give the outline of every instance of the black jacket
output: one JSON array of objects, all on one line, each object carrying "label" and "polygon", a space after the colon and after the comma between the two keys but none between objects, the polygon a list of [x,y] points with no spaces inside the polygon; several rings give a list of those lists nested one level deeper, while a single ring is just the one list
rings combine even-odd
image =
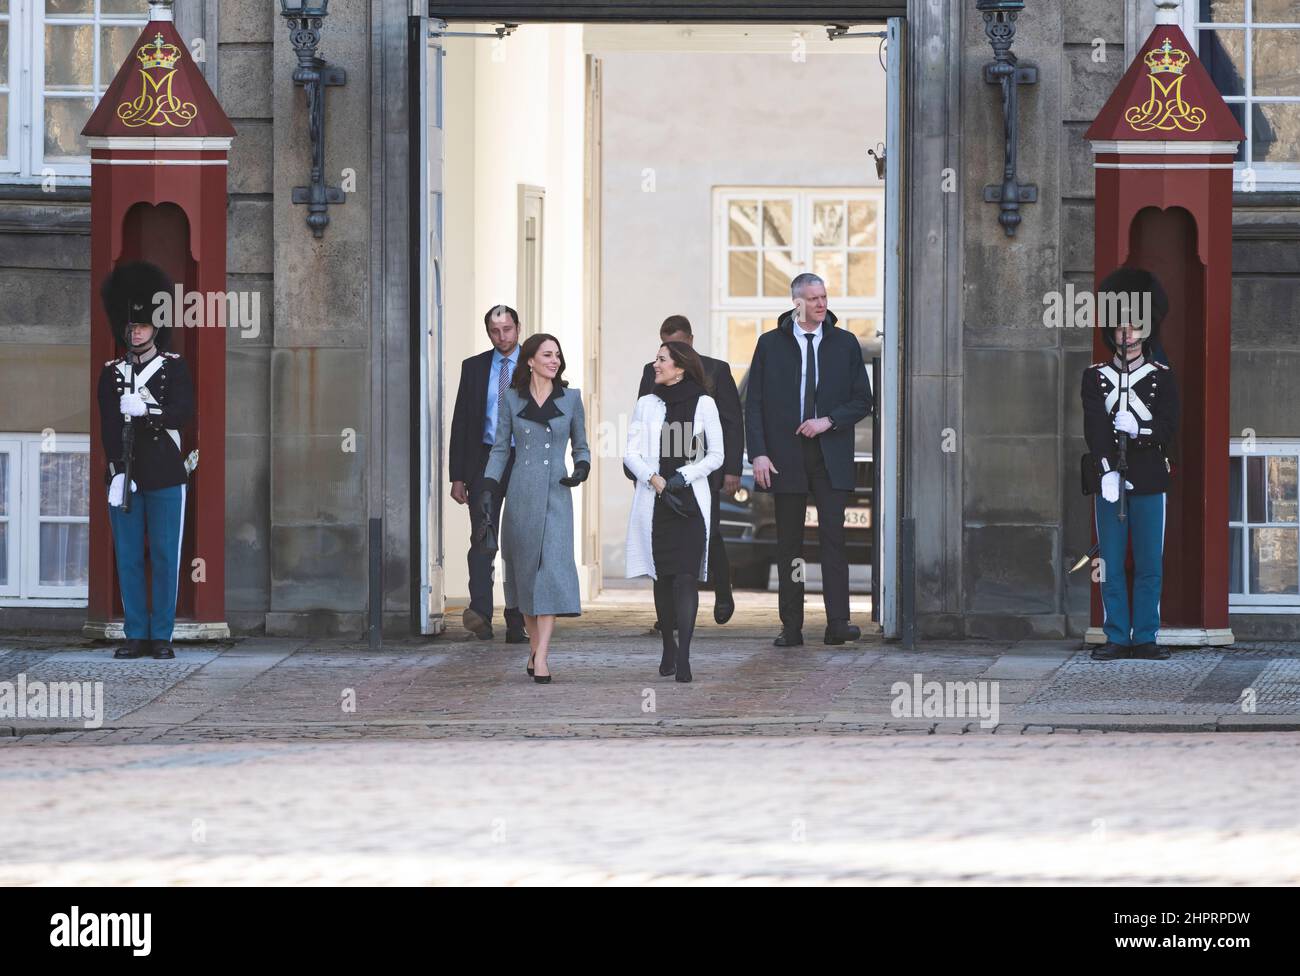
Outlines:
[{"label": "black jacket", "polygon": [[[1173,443],[1179,420],[1179,394],[1173,370],[1168,365],[1143,359],[1130,367],[1130,409],[1139,423],[1139,436],[1127,439],[1127,481],[1133,484],[1132,494],[1154,494],[1166,491],[1169,484],[1169,467],[1166,460]],[[1083,372],[1081,390],[1084,418],[1085,437],[1090,453],[1099,460],[1103,472],[1116,470],[1120,438],[1129,436],[1113,429],[1113,418],[1119,407],[1120,370],[1112,361],[1092,364]]]},{"label": "black jacket", "polygon": [[[141,491],[155,490],[186,483],[187,477],[183,464],[184,453],[168,431],[175,430],[177,438],[193,418],[195,406],[194,389],[185,361],[176,353],[162,352],[136,370],[148,371],[157,358],[158,364],[144,383],[136,383],[135,392],[145,387],[155,403],[149,405],[147,414],[131,419],[135,432],[131,479]],[[121,394],[131,391],[131,385],[118,367],[126,360],[116,359],[105,362],[99,378],[97,393],[101,422],[101,437],[108,465],[105,477],[106,483],[123,470],[123,435],[125,421],[120,409]]]},{"label": "black jacket", "polygon": [[482,463],[483,430],[486,419],[486,399],[494,348],[466,359],[462,363],[459,387],[454,406],[449,448],[449,481],[470,483],[481,473]]},{"label": "black jacket", "polygon": [[[742,471],[744,448],[744,423],[739,395],[728,363],[711,357],[700,355],[710,386],[709,394],[716,402],[723,432],[724,448],[724,464],[708,476],[713,490],[720,488],[724,475],[740,475]],[[653,363],[646,363],[638,392],[638,399],[653,392],[655,384]],[[625,473],[634,481],[634,476],[624,467]]]},{"label": "black jacket", "polygon": [[[760,335],[748,375],[745,406],[745,424],[749,460],[766,455],[776,469],[771,490],[778,493],[804,493],[808,488],[798,428],[801,422],[801,388],[802,360],[791,309],[780,317],[777,328]],[[854,425],[872,412],[873,406],[869,380],[858,336],[835,326],[836,316],[827,312],[817,356],[816,417],[829,417],[836,427],[817,437],[834,490],[854,489]]]}]

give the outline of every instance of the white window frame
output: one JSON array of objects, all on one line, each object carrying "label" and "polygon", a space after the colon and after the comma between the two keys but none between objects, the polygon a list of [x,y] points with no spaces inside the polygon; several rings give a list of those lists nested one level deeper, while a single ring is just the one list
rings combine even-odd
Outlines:
[{"label": "white window frame", "polygon": [[[1229,613],[1300,613],[1300,594],[1254,594],[1235,592],[1229,590]],[[1241,528],[1242,587],[1249,587],[1249,555],[1250,551],[1249,528],[1254,527],[1279,527],[1300,529],[1299,523],[1250,523],[1245,520],[1249,495],[1248,476],[1243,459],[1241,512],[1229,512],[1229,529]],[[1230,457],[1248,458],[1257,456],[1280,455],[1296,457],[1300,465],[1300,439],[1255,440],[1251,450],[1246,450],[1243,438],[1232,438],[1230,442]],[[1231,531],[1229,531],[1229,545],[1231,545]]]},{"label": "white window frame", "polygon": [[[883,326],[884,302],[884,187],[744,186],[719,186],[713,192],[714,227],[711,355],[730,363],[728,319],[733,317],[774,318],[793,307],[787,288],[780,296],[733,297],[729,293],[729,205],[734,200],[792,199],[792,237],[790,250],[797,273],[813,269],[812,218],[815,203],[826,200],[874,200],[877,206],[876,271],[877,295],[867,298],[829,297],[829,307],[838,320],[876,316]],[[757,271],[757,280],[762,288],[763,268],[760,262]]]},{"label": "white window frame", "polygon": [[[46,606],[69,607],[86,606],[88,602],[88,585],[77,587],[42,585],[39,581],[40,525],[45,522],[89,523],[89,516],[41,516],[39,508],[40,490],[40,457],[47,440],[44,434],[26,433],[7,433],[0,437],[0,453],[9,454],[8,521],[11,527],[9,531],[9,585],[0,588],[0,606]],[[85,434],[58,434],[54,445],[58,453],[89,453],[89,436]]]},{"label": "white window frame", "polygon": [[5,514],[0,515],[0,521],[8,525],[6,536],[6,572],[2,578],[8,582],[0,582],[0,601],[21,595],[21,576],[19,554],[22,548],[22,541],[19,537],[21,525],[18,503],[20,492],[22,453],[22,442],[15,436],[0,437],[0,454],[8,458],[6,482],[0,483],[0,494],[4,495],[4,505],[0,506]]},{"label": "white window frame", "polygon": [[[10,0],[9,27],[9,112],[8,155],[0,158],[0,179],[7,183],[30,184],[39,183],[51,175],[62,177],[71,185],[88,185],[90,173],[90,155],[46,161],[44,155],[45,64],[44,57],[45,0]],[[91,95],[97,102],[114,76],[109,75],[100,80],[100,27],[110,26],[143,27],[148,23],[147,8],[138,16],[100,14],[100,0],[94,0],[92,11],[89,15],[59,17],[55,24],[92,25],[94,40],[94,58]],[[50,97],[85,97],[85,92]]]},{"label": "white window frame", "polygon": [[1246,160],[1234,164],[1234,189],[1242,190],[1243,174],[1249,169],[1254,173],[1256,191],[1300,191],[1300,159],[1285,163],[1257,163],[1252,159],[1253,139],[1253,104],[1300,103],[1300,96],[1254,96],[1253,41],[1255,32],[1276,29],[1290,29],[1300,32],[1300,22],[1271,24],[1264,28],[1253,22],[1253,0],[1245,0],[1245,20],[1241,22],[1200,21],[1197,15],[1199,3],[1186,2],[1181,6],[1182,28],[1199,57],[1199,30],[1242,30],[1244,34],[1245,79],[1243,95],[1220,95],[1229,105],[1245,105],[1242,123],[1246,138]]}]

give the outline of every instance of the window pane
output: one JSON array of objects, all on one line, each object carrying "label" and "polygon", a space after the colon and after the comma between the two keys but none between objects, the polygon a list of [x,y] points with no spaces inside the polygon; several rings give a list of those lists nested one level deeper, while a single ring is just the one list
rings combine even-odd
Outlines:
[{"label": "window pane", "polygon": [[0,453],[0,517],[8,516],[9,476],[9,455],[6,453]]},{"label": "window pane", "polygon": [[756,201],[732,201],[729,206],[729,241],[730,245],[751,246],[758,246],[758,205]]},{"label": "window pane", "polygon": [[790,292],[790,283],[796,273],[791,251],[764,251],[764,265],[763,292],[765,296],[788,297]]},{"label": "window pane", "polygon": [[1269,456],[1268,461],[1268,522],[1297,522],[1297,458],[1293,456]]},{"label": "window pane", "polygon": [[1287,528],[1251,529],[1250,572],[1250,587],[1253,594],[1300,594],[1300,571],[1297,566],[1297,544],[1300,540],[1300,530]]},{"label": "window pane", "polygon": [[814,252],[814,272],[824,279],[828,296],[843,296],[845,292],[845,255],[843,251],[819,250]]},{"label": "window pane", "polygon": [[1229,593],[1239,594],[1244,593],[1242,571],[1242,527],[1229,529]]},{"label": "window pane", "polygon": [[93,0],[45,0],[45,9],[47,17],[62,15],[86,15],[93,14]]},{"label": "window pane", "polygon": [[0,95],[0,158],[8,157],[8,152],[7,138],[8,132],[8,95]]},{"label": "window pane", "polygon": [[148,11],[148,0],[101,0],[100,6],[101,14],[108,16],[137,16],[145,19]]},{"label": "window pane", "polygon": [[1291,96],[1300,95],[1300,31],[1290,30],[1260,30],[1255,32],[1252,39],[1253,77],[1253,94],[1260,96],[1270,96],[1274,95]]},{"label": "window pane", "polygon": [[837,323],[867,342],[873,344],[877,341],[876,333],[879,326],[879,317],[874,315],[869,317],[857,317],[841,320]]},{"label": "window pane", "polygon": [[766,332],[776,328],[779,318],[773,317],[771,318],[764,318],[761,323],[762,331]]},{"label": "window pane", "polygon": [[1245,93],[1245,49],[1244,30],[1215,31],[1202,29],[1199,33],[1199,55],[1220,93],[1224,95],[1241,95]]},{"label": "window pane", "polygon": [[1265,500],[1265,467],[1266,457],[1253,455],[1246,458],[1247,484],[1247,515],[1250,522],[1257,523],[1264,522],[1266,509]]},{"label": "window pane", "polygon": [[1293,103],[1277,104],[1265,104],[1253,103],[1252,108],[1253,131],[1252,136],[1252,162],[1300,162],[1300,104]]},{"label": "window pane", "polygon": [[875,250],[849,252],[848,260],[848,295],[856,297],[874,297],[878,294],[877,255]]},{"label": "window pane", "polygon": [[47,90],[67,90],[88,89],[93,85],[94,29],[89,25],[65,25],[47,24],[45,28],[45,86]]},{"label": "window pane", "polygon": [[7,549],[8,535],[8,523],[0,522],[0,586],[8,585],[9,581],[8,576],[8,553]]},{"label": "window pane", "polygon": [[857,200],[849,202],[848,242],[850,246],[874,246],[877,242],[877,203],[873,200]]},{"label": "window pane", "polygon": [[[1199,0],[1199,20],[1204,21],[1239,23],[1244,21],[1244,6],[1245,0]],[[1260,0],[1257,0],[1257,8]]]},{"label": "window pane", "polygon": [[1241,456],[1230,457],[1229,476],[1229,521],[1240,522],[1243,518],[1243,513],[1241,508],[1242,491],[1241,482],[1243,467],[1243,460]]},{"label": "window pane", "polygon": [[[0,24],[0,84],[9,85],[8,56],[8,46],[9,25],[7,21]],[[4,8],[0,8],[1,14]]]},{"label": "window pane", "polygon": [[42,452],[40,456],[40,516],[57,516],[88,517],[89,454],[85,453]]},{"label": "window pane", "polygon": [[[1246,130],[1246,104],[1239,102],[1227,103],[1228,108],[1244,134]],[[1249,149],[1248,140],[1242,140],[1238,145],[1238,149],[1233,161],[1243,163],[1247,161]]]},{"label": "window pane", "polygon": [[729,255],[729,276],[728,295],[736,297],[752,297],[757,295],[757,263],[758,251],[732,251]]},{"label": "window pane", "polygon": [[104,87],[111,83],[117,72],[130,56],[133,45],[140,32],[139,27],[119,27],[105,27],[101,29],[101,46],[99,84]]},{"label": "window pane", "polygon": [[93,109],[94,102],[93,98],[46,98],[45,103],[45,127],[44,154],[47,159],[59,156],[87,156],[88,152],[80,134]]},{"label": "window pane", "polygon": [[758,335],[757,320],[753,318],[729,317],[728,322],[728,361],[737,364],[747,364],[751,362]]},{"label": "window pane", "polygon": [[792,227],[792,200],[768,200],[763,202],[763,243],[765,247],[791,247],[793,242]]},{"label": "window pane", "polygon": [[1254,0],[1252,16],[1252,21],[1257,24],[1278,23],[1293,23],[1300,22],[1300,9],[1295,0]]},{"label": "window pane", "polygon": [[89,524],[78,524],[45,523],[40,526],[39,579],[40,585],[73,586],[87,586]]},{"label": "window pane", "polygon": [[814,203],[813,218],[813,246],[826,246],[841,245],[845,243],[845,207],[843,201],[822,201]]}]

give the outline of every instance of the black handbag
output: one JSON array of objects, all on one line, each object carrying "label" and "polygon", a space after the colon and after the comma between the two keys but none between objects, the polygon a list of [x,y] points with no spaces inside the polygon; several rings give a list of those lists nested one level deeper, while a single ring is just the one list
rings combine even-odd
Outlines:
[{"label": "black handbag", "polygon": [[685,496],[685,492],[691,492],[692,488],[688,486],[681,489],[666,489],[656,497],[674,514],[686,518],[692,514]]}]

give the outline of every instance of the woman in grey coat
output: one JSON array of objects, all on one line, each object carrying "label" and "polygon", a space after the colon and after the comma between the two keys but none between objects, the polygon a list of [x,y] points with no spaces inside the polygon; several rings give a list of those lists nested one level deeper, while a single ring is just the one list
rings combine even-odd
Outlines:
[{"label": "woman in grey coat", "polygon": [[[586,480],[591,466],[580,391],[563,381],[565,363],[558,340],[550,334],[536,334],[524,341],[510,387],[501,397],[495,441],[484,474],[484,488],[477,502],[486,527],[490,519],[491,498],[498,490],[513,441],[516,458],[506,494],[499,541],[505,566],[504,585],[507,605],[520,608],[530,637],[530,656],[526,671],[540,684],[552,681],[547,659],[556,616],[577,616],[581,613],[578,574],[575,563],[572,489]],[[565,452],[571,441],[574,472],[566,475]]]}]

